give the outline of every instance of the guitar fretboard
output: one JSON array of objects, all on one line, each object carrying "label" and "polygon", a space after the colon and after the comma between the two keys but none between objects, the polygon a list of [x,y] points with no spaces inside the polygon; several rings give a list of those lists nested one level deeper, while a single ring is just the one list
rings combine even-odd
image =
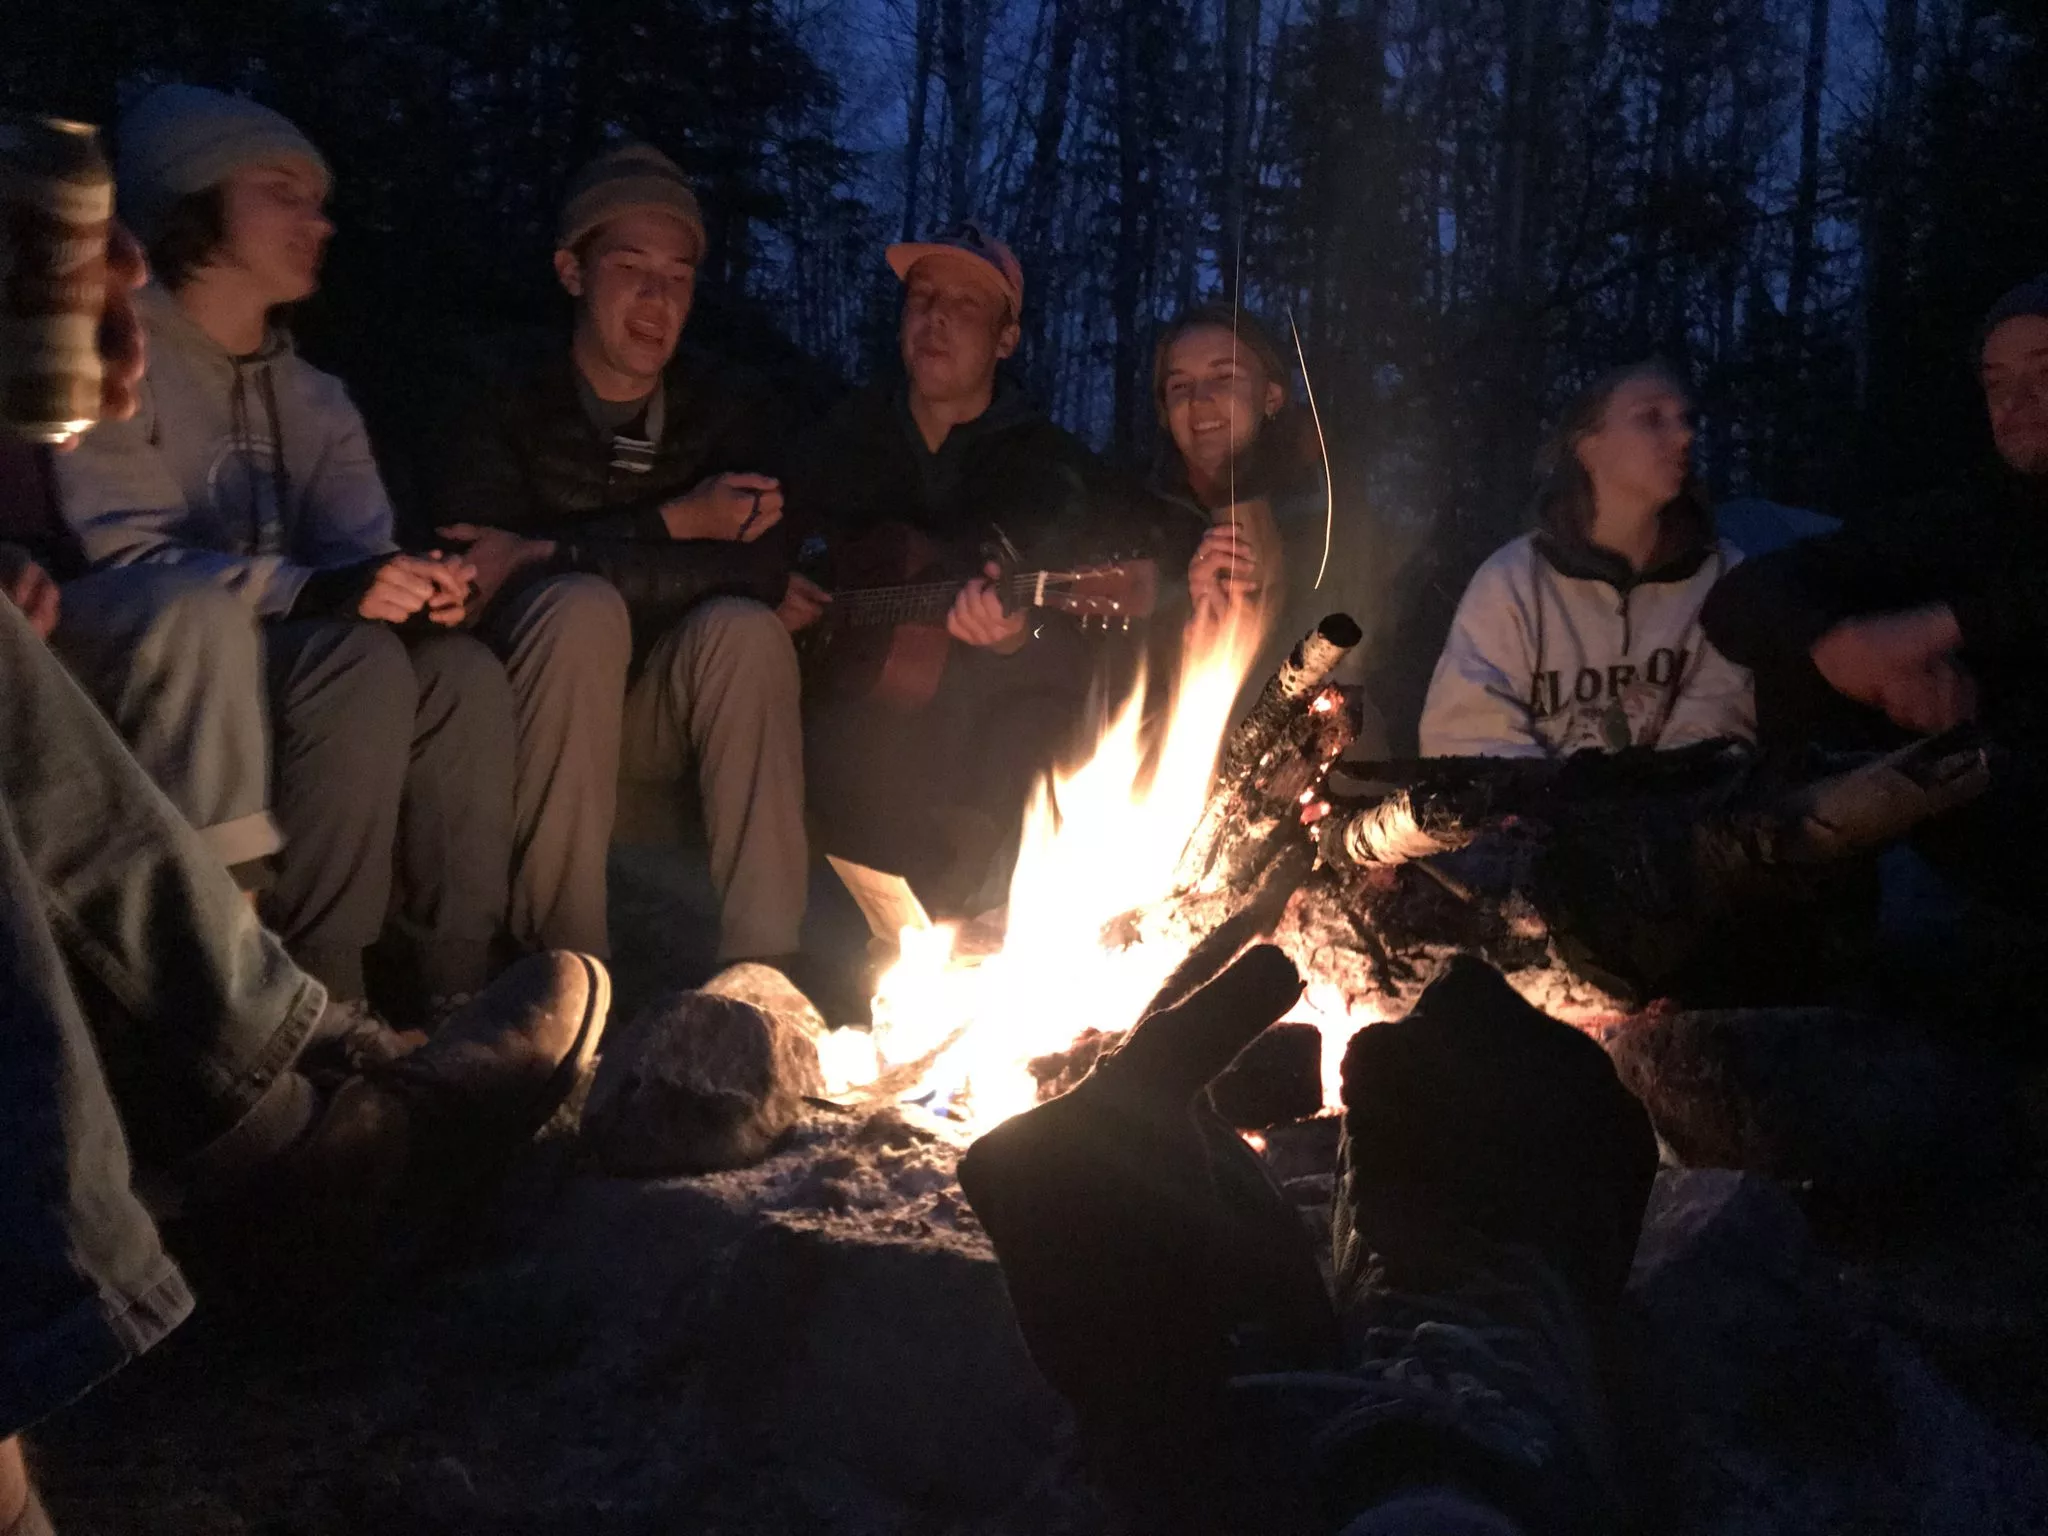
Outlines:
[{"label": "guitar fretboard", "polygon": [[[835,593],[831,611],[835,623],[859,625],[884,624],[937,624],[943,621],[963,583],[948,581],[854,590]],[[1056,573],[1027,571],[1003,579],[994,584],[1010,607],[1031,604],[1040,593],[1042,581]]]}]

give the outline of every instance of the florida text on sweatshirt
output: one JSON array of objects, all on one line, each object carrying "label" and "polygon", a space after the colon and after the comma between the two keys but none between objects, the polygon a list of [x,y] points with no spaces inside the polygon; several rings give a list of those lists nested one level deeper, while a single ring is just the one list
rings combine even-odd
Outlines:
[{"label": "florida text on sweatshirt", "polygon": [[1709,539],[1639,575],[1611,555],[1534,532],[1499,549],[1476,572],[1460,603],[1431,683],[1419,729],[1424,756],[1563,756],[1589,747],[1612,751],[1631,746],[1672,748],[1715,738],[1755,739],[1755,712],[1750,674],[1724,657],[1704,636],[1699,617],[1708,592],[1741,555],[1727,542]]}]

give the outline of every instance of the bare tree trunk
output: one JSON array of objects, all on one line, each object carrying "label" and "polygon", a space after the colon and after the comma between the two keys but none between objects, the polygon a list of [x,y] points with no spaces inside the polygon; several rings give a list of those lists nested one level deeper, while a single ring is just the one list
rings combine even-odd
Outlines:
[{"label": "bare tree trunk", "polygon": [[1243,256],[1246,212],[1246,190],[1250,142],[1250,81],[1249,54],[1258,26],[1258,0],[1223,0],[1224,132],[1224,208],[1216,263],[1223,276],[1225,296],[1236,302]]},{"label": "bare tree trunk", "polygon": [[1024,224],[1019,233],[1027,250],[1039,251],[1048,243],[1061,171],[1060,149],[1065,135],[1075,55],[1081,31],[1082,7],[1078,0],[1051,0],[1052,14],[1045,80],[1036,116],[1031,164],[1027,174]]},{"label": "bare tree trunk", "polygon": [[1821,111],[1825,86],[1829,43],[1828,32],[1831,0],[1811,0],[1802,96],[1799,167],[1792,234],[1792,252],[1787,295],[1787,319],[1797,355],[1803,358],[1806,348],[1806,323],[1815,259],[1815,229],[1819,193]]},{"label": "bare tree trunk", "polygon": [[[1532,310],[1530,279],[1535,241],[1540,106],[1544,96],[1544,34],[1547,0],[1512,0],[1506,10],[1508,56],[1504,77],[1500,140],[1495,165],[1495,214],[1491,300],[1497,326],[1507,345],[1496,361],[1495,397],[1490,414],[1496,441],[1521,445],[1531,442],[1538,428],[1536,413],[1542,394],[1542,337]],[[1491,501],[1500,506],[1512,505],[1524,477],[1516,454],[1497,455]]]},{"label": "bare tree trunk", "polygon": [[[1053,230],[1062,171],[1061,146],[1065,138],[1075,59],[1081,33],[1082,7],[1079,0],[1050,0],[1052,11],[1045,80],[1036,113],[1031,161],[1026,175],[1023,199],[1024,217],[1018,243],[1028,265],[1044,275],[1055,272]],[[1023,320],[1027,339],[1023,357],[1040,400],[1050,400],[1056,382],[1052,351],[1048,344],[1052,304],[1042,301],[1028,308]]]},{"label": "bare tree trunk", "polygon": [[1692,63],[1683,45],[1683,6],[1680,0],[1662,0],[1657,20],[1658,62],[1656,116],[1652,131],[1652,155],[1646,195],[1642,200],[1643,232],[1638,241],[1636,280],[1631,311],[1630,350],[1647,352],[1657,345],[1659,299],[1671,277],[1661,261],[1662,232],[1670,220],[1671,189],[1677,168],[1687,96],[1684,76]]},{"label": "bare tree trunk", "polygon": [[1144,323],[1139,311],[1146,265],[1144,168],[1147,148],[1142,59],[1145,4],[1128,0],[1118,8],[1116,91],[1118,194],[1118,245],[1114,257],[1112,277],[1114,446],[1121,452],[1132,446],[1140,401],[1140,352]]},{"label": "bare tree trunk", "polygon": [[970,216],[974,210],[973,197],[980,163],[983,129],[983,82],[987,24],[987,0],[940,0],[940,48],[950,122],[947,163],[949,218],[956,222]]},{"label": "bare tree trunk", "polygon": [[918,0],[916,27],[914,74],[909,115],[905,165],[905,182],[902,239],[909,242],[918,236],[919,197],[930,83],[933,63],[936,10],[935,0]]},{"label": "bare tree trunk", "polygon": [[1518,312],[1526,296],[1527,226],[1530,168],[1534,139],[1533,104],[1536,87],[1538,34],[1543,10],[1542,0],[1509,0],[1506,13],[1509,50],[1503,88],[1502,138],[1496,176],[1495,287],[1505,311]]},{"label": "bare tree trunk", "polygon": [[1868,410],[1871,381],[1884,350],[1881,326],[1898,321],[1904,279],[1906,233],[1885,180],[1906,145],[1914,96],[1914,67],[1919,31],[1919,0],[1885,0],[1882,37],[1883,55],[1876,95],[1872,105],[1873,127],[1871,150],[1876,173],[1865,196],[1862,221],[1865,262],[1858,378],[1859,405]]},{"label": "bare tree trunk", "polygon": [[[1723,241],[1721,255],[1716,264],[1716,296],[1714,356],[1724,378],[1731,375],[1739,353],[1737,310],[1737,297],[1747,248],[1732,229]],[[1748,127],[1749,89],[1741,54],[1732,64],[1731,103],[1722,146],[1723,172],[1733,178],[1742,162]],[[1725,419],[1716,424],[1703,459],[1710,493],[1718,500],[1728,495],[1744,425]]]}]

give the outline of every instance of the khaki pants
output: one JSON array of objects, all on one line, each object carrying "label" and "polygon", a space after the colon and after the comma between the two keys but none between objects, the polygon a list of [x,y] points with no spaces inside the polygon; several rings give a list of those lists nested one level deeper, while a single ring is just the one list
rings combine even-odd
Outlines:
[{"label": "khaki pants", "polygon": [[604,865],[617,811],[619,778],[676,782],[694,775],[721,905],[720,958],[731,959],[789,954],[797,948],[807,883],[798,670],[793,644],[770,609],[743,598],[714,598],[698,604],[656,640],[645,667],[631,679],[632,637],[626,605],[609,583],[593,575],[565,574],[537,583],[496,608],[484,631],[507,661],[518,717],[518,761],[512,931],[520,941],[608,955]]}]

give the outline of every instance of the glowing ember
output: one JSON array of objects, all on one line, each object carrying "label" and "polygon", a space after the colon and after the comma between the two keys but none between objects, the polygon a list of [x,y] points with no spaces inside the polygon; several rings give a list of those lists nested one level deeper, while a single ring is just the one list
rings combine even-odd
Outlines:
[{"label": "glowing ember", "polygon": [[[1001,951],[974,961],[956,958],[953,929],[903,930],[900,957],[879,981],[874,1001],[875,1043],[882,1063],[897,1067],[932,1058],[911,1097],[980,1131],[1033,1105],[1038,1088],[1026,1065],[1034,1058],[1066,1050],[1085,1030],[1120,1031],[1129,1027],[1190,947],[1154,938],[1114,950],[1101,942],[1105,923],[1170,895],[1177,861],[1202,812],[1233,703],[1260,638],[1254,621],[1191,637],[1165,731],[1149,761],[1142,719],[1143,683],[1132,690],[1087,763],[1040,786],[1026,818]],[[1295,1014],[1326,1025],[1326,1102],[1346,1037],[1342,1001],[1334,997],[1334,1014]]]}]

